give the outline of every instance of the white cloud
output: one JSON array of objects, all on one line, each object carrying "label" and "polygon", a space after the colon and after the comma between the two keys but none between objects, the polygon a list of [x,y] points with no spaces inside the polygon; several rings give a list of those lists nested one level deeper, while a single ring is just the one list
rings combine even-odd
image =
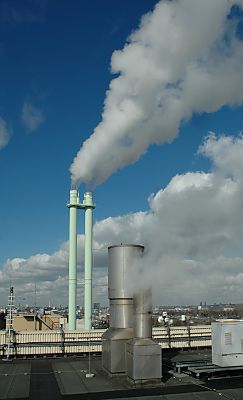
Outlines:
[{"label": "white cloud", "polygon": [[82,145],[70,168],[73,183],[77,185],[83,182],[100,183],[119,169],[138,160],[151,144],[170,142],[177,136],[181,123],[190,118],[195,113],[214,112],[224,105],[232,106],[242,104],[243,98],[243,43],[237,35],[237,26],[243,14],[228,18],[232,5],[243,7],[243,0],[192,0],[164,1],[158,3],[153,11],[143,17],[139,28],[130,37],[122,50],[114,51],[111,61],[111,71],[120,75],[112,80],[107,92],[101,121],[92,134]]},{"label": "white cloud", "polygon": [[25,125],[30,132],[37,130],[41,124],[45,121],[45,117],[42,111],[36,107],[34,106],[29,102],[24,102],[22,109],[22,120]]},{"label": "white cloud", "polygon": [[6,123],[4,119],[0,117],[0,149],[4,148],[8,143],[10,138],[10,134]]},{"label": "white cloud", "polygon": [[[241,153],[243,146],[243,137],[218,136],[211,134],[200,147],[200,153],[212,159],[212,172],[190,172],[173,177],[167,186],[149,197],[149,208],[147,212],[138,212],[116,217],[111,217],[96,223],[94,227],[94,258],[95,262],[94,275],[94,301],[107,301],[107,247],[112,244],[127,243],[135,243],[144,244],[146,252],[139,274],[135,268],[132,282],[137,286],[147,284],[152,285],[156,303],[164,304],[197,303],[201,301],[213,302],[226,301],[242,303],[243,260],[243,166]],[[45,254],[35,255],[27,259],[9,259],[0,273],[2,299],[10,280],[15,281],[16,291],[28,293],[33,298],[34,284],[36,280],[40,292],[39,297],[47,302],[49,298],[61,303],[67,304],[68,284],[68,242],[64,242],[58,251],[51,255]],[[79,269],[78,273],[79,279],[83,280],[83,236],[79,236]],[[83,285],[79,286],[78,302],[83,304]]]},{"label": "white cloud", "polygon": [[[199,149],[199,153],[203,154],[212,159],[216,168],[224,173],[237,178],[241,179],[242,174],[243,146],[242,134],[237,137],[227,136],[222,136],[219,142],[217,136],[212,133],[207,139],[203,145]],[[230,147],[231,151],[228,151]]]}]

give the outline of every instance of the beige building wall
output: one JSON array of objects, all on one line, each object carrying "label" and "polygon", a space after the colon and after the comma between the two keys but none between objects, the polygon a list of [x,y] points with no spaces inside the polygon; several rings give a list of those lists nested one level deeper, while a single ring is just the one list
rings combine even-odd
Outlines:
[{"label": "beige building wall", "polygon": [[[60,328],[60,324],[61,322],[64,326],[62,327],[65,328],[65,320],[62,316],[58,315],[54,314],[56,315],[45,315],[41,317],[36,316],[36,320],[35,322],[34,315],[14,315],[13,320],[13,329],[16,331],[20,331],[25,330],[29,331],[38,330],[36,331],[43,330],[53,330],[58,329]],[[64,324],[63,323],[64,320]]]}]

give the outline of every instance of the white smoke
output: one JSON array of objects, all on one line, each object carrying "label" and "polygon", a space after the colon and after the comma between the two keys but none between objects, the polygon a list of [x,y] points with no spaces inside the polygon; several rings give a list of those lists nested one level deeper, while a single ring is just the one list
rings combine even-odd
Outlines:
[{"label": "white smoke", "polygon": [[243,0],[194,0],[166,1],[161,0],[155,7],[154,11],[145,15],[142,19],[139,29],[132,33],[122,50],[114,51],[111,61],[111,72],[120,75],[111,81],[106,97],[101,121],[92,134],[82,145],[70,168],[73,184],[78,185],[83,182],[90,182],[94,185],[101,183],[117,170],[136,161],[146,151],[150,144],[156,143],[171,142],[177,135],[182,122],[189,119],[193,113],[214,112],[224,105],[242,104],[243,98],[243,43],[237,35],[238,24],[242,18],[239,8],[243,8]]},{"label": "white smoke", "polygon": [[[243,253],[242,248],[243,226],[243,136],[218,136],[211,134],[206,138],[199,151],[205,157],[210,158],[212,165],[212,172],[188,172],[174,176],[168,184],[150,196],[147,210],[109,218],[97,222],[94,226],[94,257],[93,302],[107,303],[107,247],[112,244],[129,243],[143,244],[145,248],[144,260],[129,282],[136,287],[152,286],[155,304],[197,304],[204,299],[209,303],[220,302],[242,302],[243,268]],[[67,304],[68,286],[68,242],[64,242],[54,254],[37,254],[25,259],[15,258],[7,261],[0,271],[0,303],[5,304],[10,281],[14,286],[17,293],[21,293],[33,303],[35,282],[39,293],[37,297],[42,303],[54,299],[55,303]],[[84,236],[78,235],[78,304],[83,304],[83,270]]]}]

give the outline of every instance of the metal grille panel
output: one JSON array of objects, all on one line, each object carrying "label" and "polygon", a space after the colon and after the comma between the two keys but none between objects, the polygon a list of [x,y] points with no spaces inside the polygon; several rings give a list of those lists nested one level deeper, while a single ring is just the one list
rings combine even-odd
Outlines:
[{"label": "metal grille panel", "polygon": [[225,345],[232,345],[232,336],[231,332],[226,332],[225,335]]}]

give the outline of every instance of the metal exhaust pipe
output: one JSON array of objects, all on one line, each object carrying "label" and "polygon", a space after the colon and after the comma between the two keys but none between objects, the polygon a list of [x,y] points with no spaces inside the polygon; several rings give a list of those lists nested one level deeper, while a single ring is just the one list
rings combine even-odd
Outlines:
[{"label": "metal exhaust pipe", "polygon": [[141,290],[134,294],[134,338],[146,339],[147,338],[152,338],[152,292],[150,288]]},{"label": "metal exhaust pipe", "polygon": [[105,370],[110,376],[126,372],[125,349],[126,341],[133,337],[133,288],[128,284],[131,279],[131,273],[133,270],[135,263],[143,256],[144,247],[139,245],[119,245],[117,246],[110,246],[108,249],[109,262],[108,267],[108,291],[110,302],[110,328],[103,334],[102,341],[102,365]]},{"label": "metal exhaust pipe", "polygon": [[134,294],[134,338],[126,342],[126,367],[127,377],[130,382],[137,384],[147,384],[145,383],[161,384],[162,370],[161,346],[152,339],[152,294],[151,289],[142,289]]}]

